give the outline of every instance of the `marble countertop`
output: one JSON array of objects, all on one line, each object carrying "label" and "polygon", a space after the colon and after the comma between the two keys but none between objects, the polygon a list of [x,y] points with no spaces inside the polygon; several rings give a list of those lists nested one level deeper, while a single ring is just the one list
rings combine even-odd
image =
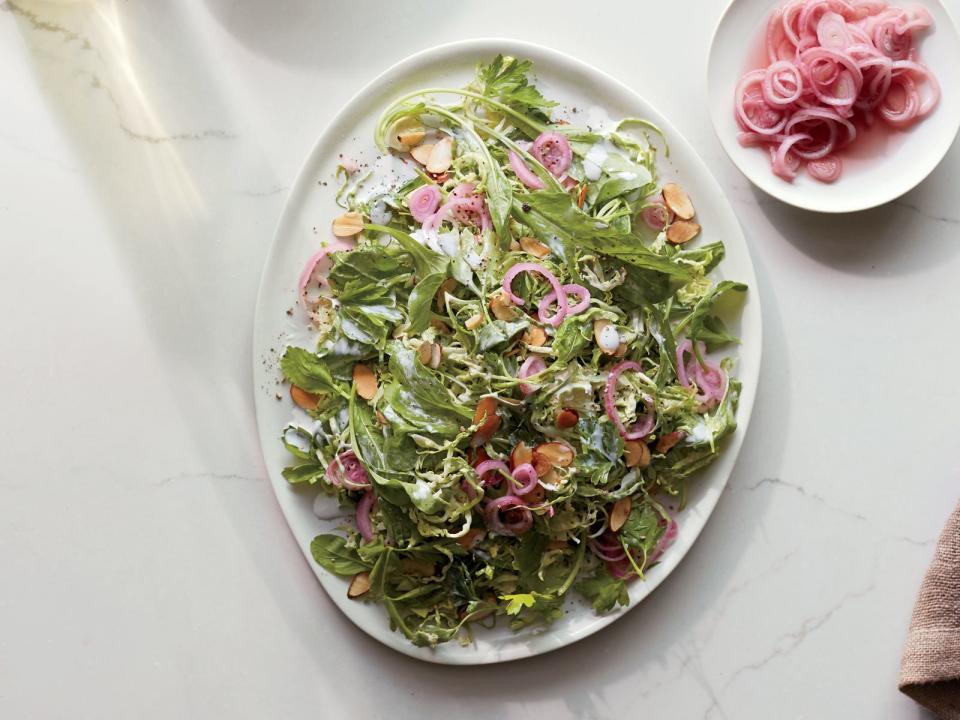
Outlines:
[{"label": "marble countertop", "polygon": [[[915,593],[938,532],[959,497],[955,363],[960,343],[952,324],[960,314],[959,146],[921,186],[894,203],[863,213],[833,218],[795,210],[753,190],[722,153],[703,107],[706,47],[724,0],[683,3],[609,3],[616,22],[585,27],[558,3],[514,3],[508,19],[487,4],[200,0],[162,2],[6,0],[0,3],[0,64],[6,110],[0,114],[0,226],[4,247],[0,275],[3,322],[0,521],[0,716],[14,718],[324,717],[615,718],[919,718],[923,714],[895,689],[899,658]],[[371,76],[415,50],[453,39],[496,34],[562,48],[630,83],[669,116],[713,168],[738,212],[753,253],[764,311],[764,362],[754,419],[729,486],[699,541],[675,573],[639,608],[598,635],[549,655],[501,667],[431,667],[392,652],[361,633],[334,608],[294,545],[266,479],[254,424],[251,360],[252,315],[259,274],[288,188],[306,152],[333,113]]]}]

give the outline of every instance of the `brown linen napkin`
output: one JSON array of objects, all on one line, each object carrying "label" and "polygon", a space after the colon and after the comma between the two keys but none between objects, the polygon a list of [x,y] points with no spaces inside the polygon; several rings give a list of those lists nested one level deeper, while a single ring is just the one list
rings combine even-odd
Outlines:
[{"label": "brown linen napkin", "polygon": [[901,665],[899,689],[922,705],[928,708],[941,720],[960,720],[960,504],[948,520],[938,542],[934,558],[923,580],[915,605]]}]

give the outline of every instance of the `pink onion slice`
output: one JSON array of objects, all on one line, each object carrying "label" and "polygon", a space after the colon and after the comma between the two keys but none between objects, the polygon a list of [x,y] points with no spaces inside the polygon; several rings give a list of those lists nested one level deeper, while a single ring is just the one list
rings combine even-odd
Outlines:
[{"label": "pink onion slice", "polygon": [[[524,379],[542,372],[546,369],[546,362],[538,355],[529,355],[519,369],[518,374],[518,379]],[[533,386],[522,382],[519,386],[521,393],[525,396],[532,394],[537,389]]]},{"label": "pink onion slice", "polygon": [[530,152],[551,174],[558,178],[565,172],[572,162],[573,153],[568,141],[563,135],[552,132],[543,132],[534,141]]},{"label": "pink onion slice", "polygon": [[328,481],[335,486],[344,488],[348,490],[365,490],[371,486],[371,482],[362,464],[352,450],[348,450],[341,453],[331,461],[326,470],[325,475]]},{"label": "pink onion slice", "polygon": [[542,265],[536,263],[522,262],[514,265],[505,273],[502,283],[502,287],[504,292],[513,304],[523,306],[525,301],[513,293],[511,286],[513,279],[522,272],[537,273],[544,277],[552,287],[557,299],[558,311],[550,320],[550,324],[554,327],[558,327],[568,312],[568,305],[566,295],[556,277]]},{"label": "pink onion slice", "polygon": [[835,155],[827,155],[822,158],[808,161],[806,165],[806,170],[813,178],[825,183],[829,183],[833,182],[840,177],[842,170],[842,163],[839,157]]},{"label": "pink onion slice", "polygon": [[508,152],[508,158],[510,166],[514,172],[523,184],[530,189],[539,190],[545,187],[543,182],[524,162],[513,150]]},{"label": "pink onion slice", "polygon": [[309,311],[314,303],[309,297],[310,283],[316,280],[321,287],[326,283],[325,277],[330,268],[330,263],[321,263],[335,252],[353,250],[354,246],[346,242],[337,240],[330,243],[318,251],[308,260],[300,274],[298,281],[298,299],[302,306]]},{"label": "pink onion slice", "polygon": [[501,471],[509,473],[509,469],[505,462],[497,460],[489,459],[478,464],[475,469],[482,483],[488,486],[496,486],[500,484],[502,477],[497,471]]},{"label": "pink onion slice", "polygon": [[621,374],[626,371],[641,371],[641,365],[634,361],[624,361],[610,368],[606,382],[604,396],[604,401],[606,412],[622,437],[626,440],[635,440],[644,438],[652,431],[655,424],[655,416],[653,400],[648,396],[644,396],[643,401],[646,406],[646,412],[634,426],[631,430],[627,430],[616,409],[615,402],[615,393],[617,382]]},{"label": "pink onion slice", "polygon": [[514,468],[512,475],[515,485],[513,489],[513,494],[520,496],[525,495],[532,491],[537,485],[538,477],[533,465],[529,463],[523,463]]},{"label": "pink onion slice", "polygon": [[439,189],[436,185],[428,184],[420,187],[413,191],[407,198],[409,207],[414,220],[422,224],[436,212],[441,202],[441,194]]},{"label": "pink onion slice", "polygon": [[367,491],[361,498],[358,503],[356,508],[355,519],[358,530],[364,541],[369,542],[374,538],[370,514],[375,498],[373,491]]},{"label": "pink onion slice", "polygon": [[[704,365],[700,365],[693,351],[693,342],[688,338],[677,345],[676,355],[677,373],[678,380],[682,386],[690,388],[693,381],[697,384],[698,392],[696,398],[700,404],[698,409],[703,412],[716,406],[723,398],[726,392],[727,379],[726,375],[720,367],[708,360],[704,359]],[[702,357],[705,352],[705,344],[700,340],[697,347]]]},{"label": "pink onion slice", "polygon": [[484,509],[484,519],[489,530],[496,534],[508,536],[518,536],[526,532],[532,527],[533,521],[532,512],[525,504],[522,498],[512,495],[505,495],[488,502]]},{"label": "pink onion slice", "polygon": [[[567,316],[581,313],[589,307],[591,295],[588,289],[580,285],[574,284],[566,284],[561,287],[563,292],[568,296],[567,301],[568,303]],[[542,298],[538,305],[538,318],[541,322],[552,323],[552,318],[548,312],[551,304],[555,302],[557,298],[557,294],[552,290]],[[575,295],[580,298],[580,301],[574,305],[569,305],[569,295]]]}]

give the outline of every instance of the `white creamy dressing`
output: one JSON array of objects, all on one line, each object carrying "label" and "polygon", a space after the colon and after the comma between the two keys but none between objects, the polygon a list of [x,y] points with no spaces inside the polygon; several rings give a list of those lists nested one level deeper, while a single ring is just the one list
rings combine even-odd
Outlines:
[{"label": "white creamy dressing", "polygon": [[334,496],[330,496],[320,491],[315,498],[313,504],[313,512],[316,517],[323,520],[332,520],[343,517],[347,514],[339,505],[338,499]]},{"label": "white creamy dressing", "polygon": [[713,434],[703,419],[701,418],[695,426],[690,430],[685,439],[686,444],[708,443],[712,440]]},{"label": "white creamy dressing", "polygon": [[358,202],[368,203],[380,196],[391,192],[397,187],[416,176],[416,172],[409,163],[405,163],[399,156],[389,153],[379,155],[370,168],[372,174],[357,188],[356,197]]}]

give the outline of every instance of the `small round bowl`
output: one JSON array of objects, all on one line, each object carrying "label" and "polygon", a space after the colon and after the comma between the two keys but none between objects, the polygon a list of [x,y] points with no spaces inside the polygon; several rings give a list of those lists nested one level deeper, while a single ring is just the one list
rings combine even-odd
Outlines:
[{"label": "small round bowl", "polygon": [[905,131],[868,132],[857,138],[851,147],[842,151],[843,173],[834,183],[821,183],[801,171],[791,183],[772,173],[768,151],[762,147],[742,147],[737,140],[738,127],[734,114],[734,95],[737,82],[745,72],[760,66],[766,24],[770,13],[785,0],[732,0],[717,25],[709,53],[707,73],[709,111],[716,132],[724,150],[739,169],[752,183],[768,194],[795,207],[826,213],[854,212],[884,204],[908,192],[930,174],[950,148],[960,128],[960,35],[948,11],[936,0],[892,0],[891,5],[922,5],[929,10],[934,20],[934,26],[918,38],[919,56],[938,80],[942,91],[939,104],[928,116]]}]

